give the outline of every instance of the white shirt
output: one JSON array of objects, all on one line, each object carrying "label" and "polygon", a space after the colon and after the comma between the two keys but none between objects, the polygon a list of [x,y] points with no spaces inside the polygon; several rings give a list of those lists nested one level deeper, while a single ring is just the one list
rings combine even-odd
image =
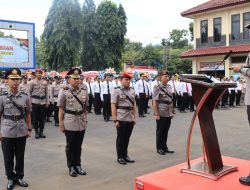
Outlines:
[{"label": "white shirt", "polygon": [[83,82],[86,84],[88,92],[88,94],[90,94],[94,95],[94,87],[93,82],[91,83],[92,82],[89,83],[86,81]]},{"label": "white shirt", "polygon": [[147,93],[147,90],[148,86],[144,80],[141,79],[137,81],[135,85],[135,92],[137,96],[138,94],[138,97],[140,93]]},{"label": "white shirt", "polygon": [[[228,88],[229,95],[230,94],[231,94],[232,89],[233,90],[236,91],[237,87],[233,88]],[[229,83],[234,83],[234,81],[230,80]]]},{"label": "white shirt", "polygon": [[174,80],[170,80],[168,83],[172,88],[171,92],[174,93],[178,93],[177,82]]},{"label": "white shirt", "polygon": [[235,82],[237,83],[236,92],[238,91],[242,91],[243,87],[241,83],[239,81]]},{"label": "white shirt", "polygon": [[191,83],[187,83],[188,89],[188,95],[191,96],[192,96],[192,87]]},{"label": "white shirt", "polygon": [[[93,82],[93,93],[100,93],[101,92],[101,82],[99,83],[97,81]],[[99,85],[100,84],[100,85]]]},{"label": "white shirt", "polygon": [[121,82],[118,80],[117,82],[114,80],[112,81],[114,86],[116,87],[121,86]]},{"label": "white shirt", "polygon": [[160,81],[159,81],[155,79],[151,84],[151,92],[153,92],[154,87],[160,84]]},{"label": "white shirt", "polygon": [[[180,92],[183,97],[183,93],[188,93],[189,89],[189,87],[186,82],[180,82]],[[188,92],[187,90],[188,87]]]},{"label": "white shirt", "polygon": [[150,96],[152,92],[150,87],[150,83],[145,81],[146,85],[146,95],[149,96]]},{"label": "white shirt", "polygon": [[103,95],[106,94],[111,94],[112,91],[115,87],[113,82],[112,81],[107,83],[107,81],[105,81],[101,83],[101,99],[103,102]]}]

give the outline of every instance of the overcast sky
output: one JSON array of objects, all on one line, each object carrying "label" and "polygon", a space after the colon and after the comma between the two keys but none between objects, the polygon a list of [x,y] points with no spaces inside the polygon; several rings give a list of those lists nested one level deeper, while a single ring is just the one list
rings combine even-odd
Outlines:
[{"label": "overcast sky", "polygon": [[[169,32],[173,29],[188,29],[188,26],[191,20],[186,18],[181,17],[180,13],[188,9],[200,4],[209,1],[207,0],[176,0],[172,1],[168,0],[113,0],[113,2],[120,3],[122,4],[126,12],[128,20],[127,21],[127,37],[134,41],[139,41],[145,44],[157,44],[161,43],[161,39],[169,37]],[[36,25],[36,37],[42,35],[44,23],[53,0],[0,0],[1,4],[0,11],[0,19],[9,20],[23,21],[28,22],[34,22]],[[94,0],[97,7],[101,0]],[[84,0],[79,0],[81,7]]]}]

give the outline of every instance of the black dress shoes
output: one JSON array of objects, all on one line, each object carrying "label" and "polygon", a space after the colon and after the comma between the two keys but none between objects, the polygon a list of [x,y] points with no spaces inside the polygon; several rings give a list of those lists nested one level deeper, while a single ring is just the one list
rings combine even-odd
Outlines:
[{"label": "black dress shoes", "polygon": [[8,190],[12,190],[14,187],[14,180],[8,180],[7,189]]},{"label": "black dress shoes", "polygon": [[46,137],[43,132],[40,132],[40,138],[46,138]]},{"label": "black dress shoes", "polygon": [[240,177],[239,180],[241,184],[245,185],[250,186],[250,175],[246,177]]},{"label": "black dress shoes", "polygon": [[165,153],[174,153],[174,151],[172,150],[166,149],[168,150],[164,150]]},{"label": "black dress shoes", "polygon": [[144,115],[139,115],[140,118],[145,117],[147,116]]},{"label": "black dress shoes", "polygon": [[70,167],[69,170],[69,175],[72,177],[77,177],[77,173],[74,167]]},{"label": "black dress shoes", "polygon": [[126,165],[128,163],[122,158],[118,158],[117,161],[119,164]]},{"label": "black dress shoes", "polygon": [[75,169],[76,173],[80,175],[86,175],[87,173],[80,167],[82,166],[76,166]]},{"label": "black dress shoes", "polygon": [[15,179],[15,184],[16,184],[22,187],[28,187],[28,183],[26,182],[22,179]]},{"label": "black dress shoes", "polygon": [[39,139],[40,137],[39,133],[36,132],[35,135],[35,139]]},{"label": "black dress shoes", "polygon": [[157,152],[158,154],[165,155],[165,151],[161,149],[157,150]]},{"label": "black dress shoes", "polygon": [[128,163],[134,163],[136,161],[132,159],[128,156],[127,156],[123,159]]}]

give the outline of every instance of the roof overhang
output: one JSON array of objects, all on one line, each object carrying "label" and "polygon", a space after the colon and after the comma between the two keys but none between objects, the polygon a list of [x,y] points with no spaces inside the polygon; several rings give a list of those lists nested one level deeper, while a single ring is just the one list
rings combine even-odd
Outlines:
[{"label": "roof overhang", "polygon": [[245,45],[241,45],[225,46],[221,47],[203,48],[195,49],[183,52],[180,57],[183,58],[190,58],[206,56],[224,55],[232,51],[233,54],[246,53],[250,52],[250,44],[243,44]]}]

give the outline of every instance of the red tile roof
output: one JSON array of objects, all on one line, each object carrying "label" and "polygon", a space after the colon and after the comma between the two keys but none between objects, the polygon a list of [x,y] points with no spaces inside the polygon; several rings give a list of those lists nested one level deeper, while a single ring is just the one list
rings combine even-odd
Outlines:
[{"label": "red tile roof", "polygon": [[206,12],[204,11],[209,11],[222,8],[229,7],[237,5],[246,3],[250,3],[250,1],[248,0],[211,0],[207,2],[199,5],[197,6],[187,10],[181,13],[182,16],[187,17],[191,15],[193,15],[197,13]]},{"label": "red tile roof", "polygon": [[250,44],[245,44],[243,45],[236,45],[230,46],[218,47],[206,48],[202,48],[194,50],[191,50],[184,52],[181,54],[181,58],[188,58],[204,56],[222,55],[224,55],[229,52],[232,51],[234,53],[246,53],[250,52]]}]

